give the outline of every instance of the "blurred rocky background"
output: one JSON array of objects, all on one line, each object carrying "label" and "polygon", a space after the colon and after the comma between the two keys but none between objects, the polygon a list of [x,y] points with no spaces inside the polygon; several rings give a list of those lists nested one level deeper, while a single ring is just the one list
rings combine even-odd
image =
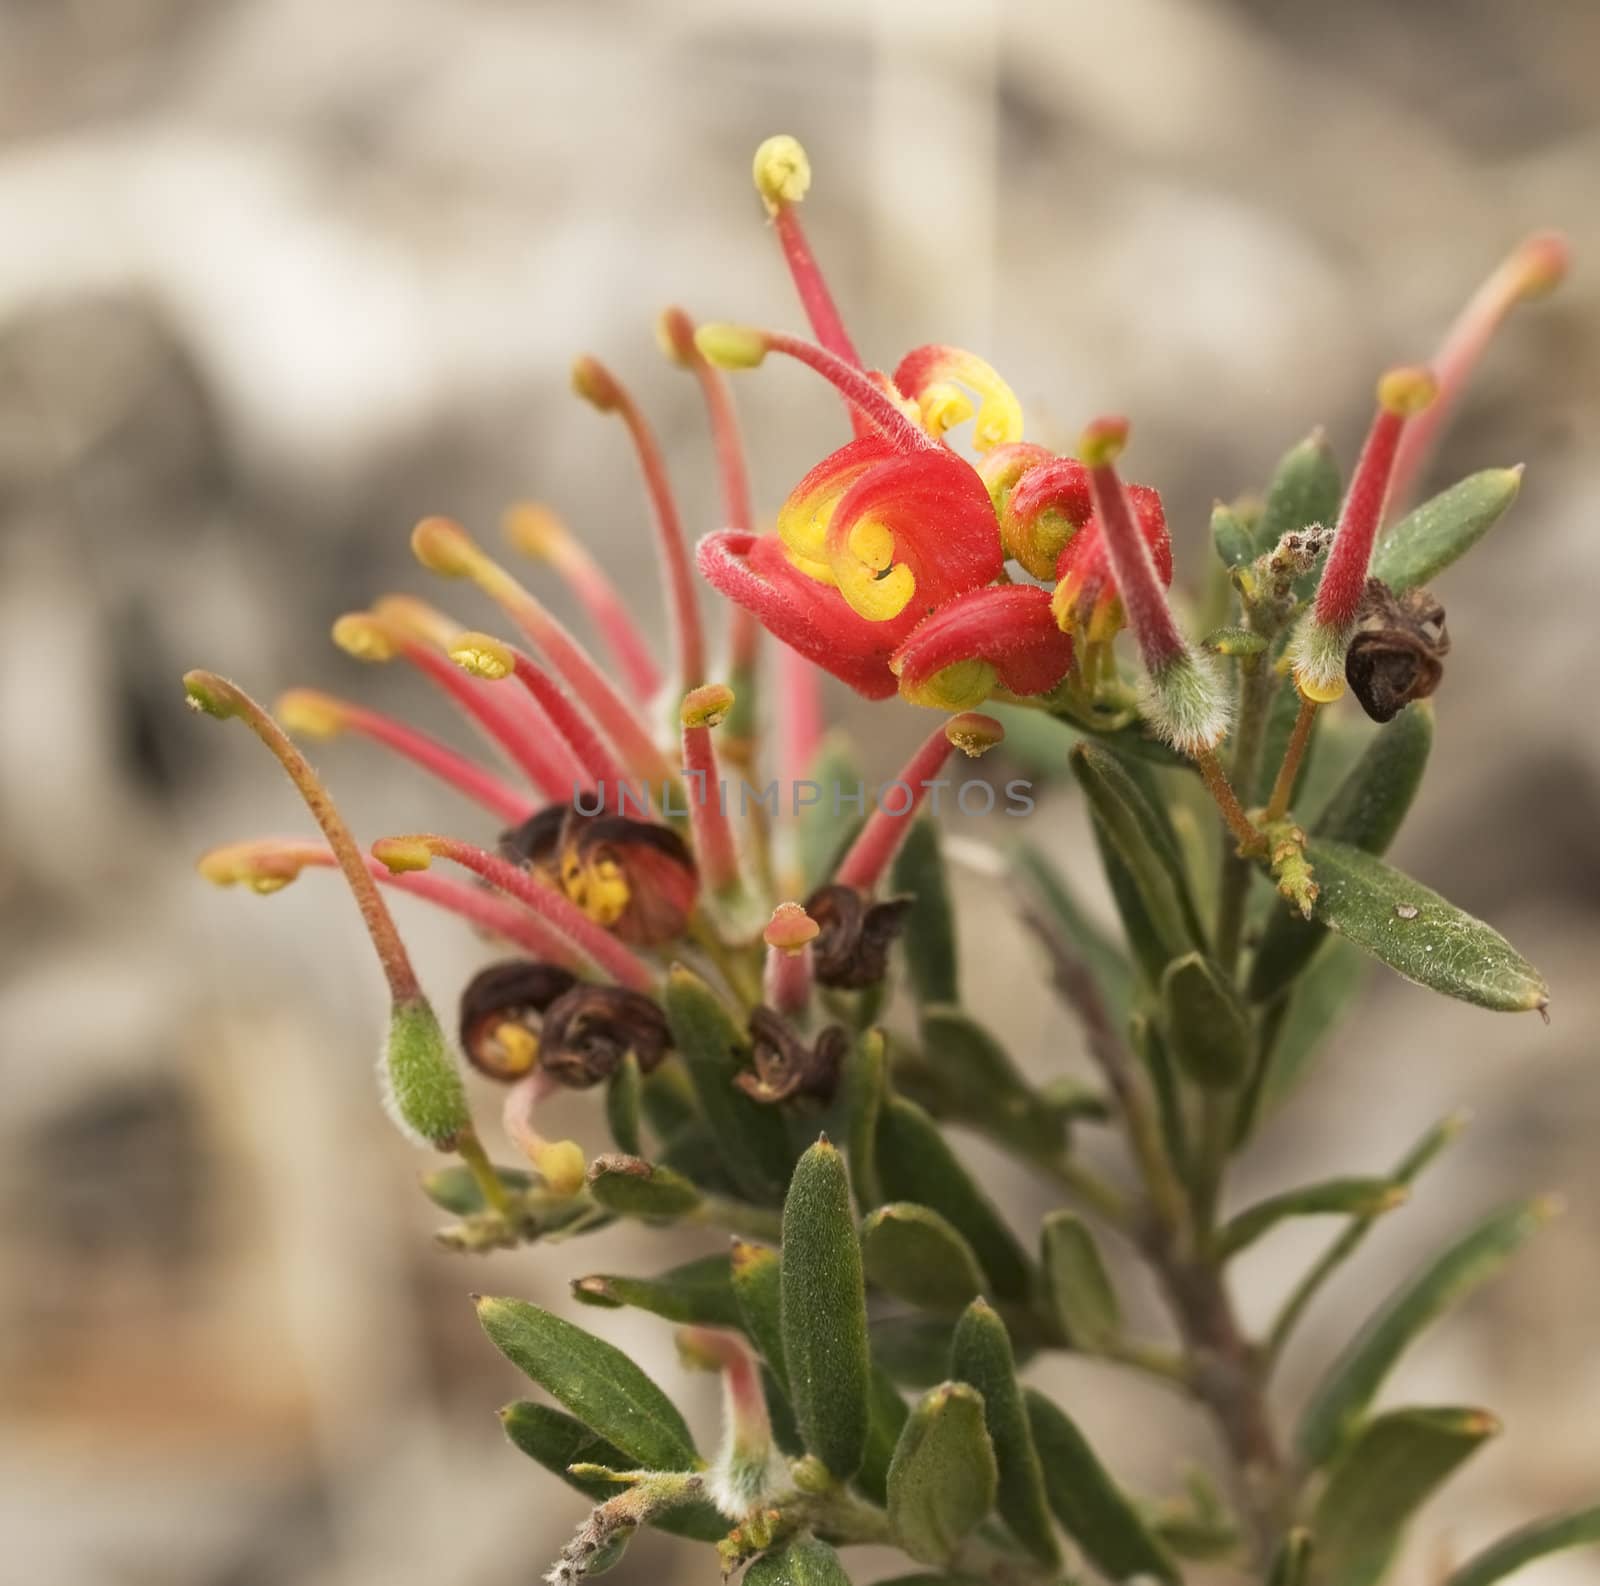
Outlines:
[{"label": "blurred rocky background", "polygon": [[[489,533],[506,502],[534,494],[567,513],[660,631],[637,480],[619,428],[569,398],[567,360],[591,349],[635,382],[663,431],[690,524],[712,525],[716,499],[692,384],[662,365],[651,332],[658,306],[792,325],[799,320],[747,175],[754,144],[777,129],[806,140],[817,177],[805,218],[860,342],[875,362],[927,339],[974,345],[1017,384],[1040,438],[1066,442],[1091,412],[1134,414],[1136,476],[1162,487],[1187,571],[1200,568],[1210,501],[1262,483],[1276,455],[1318,421],[1351,458],[1383,364],[1424,354],[1474,281],[1527,229],[1565,228],[1580,268],[1560,297],[1514,319],[1438,461],[1439,483],[1488,463],[1528,462],[1524,496],[1497,534],[1439,586],[1455,637],[1431,778],[1398,859],[1504,929],[1551,977],[1554,1024],[1485,1015],[1379,976],[1307,1088],[1237,1176],[1240,1196],[1325,1171],[1380,1170],[1436,1115],[1466,1104],[1479,1123],[1317,1308],[1289,1364],[1283,1402],[1418,1254],[1494,1200],[1539,1187],[1565,1192],[1573,1212],[1407,1363],[1395,1390],[1501,1410],[1507,1434],[1433,1509],[1410,1581],[1535,1510],[1593,1496],[1600,1394],[1600,1062],[1600,735],[1594,703],[1600,395],[1598,8],[1590,1],[1156,0],[764,5],[745,0],[0,0],[0,1350],[0,1521],[9,1578],[56,1586],[505,1585],[532,1581],[582,1506],[503,1446],[491,1413],[516,1387],[472,1321],[469,1288],[563,1301],[571,1275],[663,1258],[628,1234],[470,1263],[432,1248],[415,1155],[394,1138],[371,1099],[381,989],[346,897],[324,876],[264,903],[202,886],[189,862],[214,840],[304,825],[283,779],[247,738],[188,718],[176,678],[205,663],[267,695],[295,681],[362,693],[450,731],[412,678],[358,668],[324,641],[330,619],[389,587],[427,591],[405,535],[424,511],[446,511]],[[962,882],[972,999],[1039,1074],[1079,1061],[1076,1039],[993,884]],[[1189,1413],[1096,1367],[1048,1368],[1133,1483],[1168,1491],[1208,1435]],[[737,386],[764,508],[839,436],[837,406],[803,371],[775,367]],[[361,833],[460,820],[436,790],[341,742],[319,757]],[[403,922],[441,1004],[482,956],[467,935],[413,909]],[[1240,1271],[1246,1311],[1263,1318],[1326,1230],[1280,1234]],[[712,1561],[644,1539],[615,1580],[707,1580]],[[1065,794],[1042,802],[1033,828],[1088,878],[1081,812]],[[586,1319],[670,1375],[668,1328],[621,1312]],[[871,770],[886,775],[922,723],[896,705],[872,715]],[[973,1150],[1029,1227],[1048,1195]],[[1595,1578],[1573,1561],[1527,1577],[1546,1586]],[[713,1388],[685,1380],[684,1399],[709,1426]]]}]

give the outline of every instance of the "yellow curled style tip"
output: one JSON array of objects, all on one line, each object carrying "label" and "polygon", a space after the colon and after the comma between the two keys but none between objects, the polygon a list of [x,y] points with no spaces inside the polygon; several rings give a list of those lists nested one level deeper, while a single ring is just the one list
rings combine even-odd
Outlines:
[{"label": "yellow curled style tip", "polygon": [[811,182],[811,168],[805,149],[793,135],[779,134],[765,139],[755,152],[752,169],[754,183],[769,213],[775,213],[782,204],[799,202],[805,197]]}]

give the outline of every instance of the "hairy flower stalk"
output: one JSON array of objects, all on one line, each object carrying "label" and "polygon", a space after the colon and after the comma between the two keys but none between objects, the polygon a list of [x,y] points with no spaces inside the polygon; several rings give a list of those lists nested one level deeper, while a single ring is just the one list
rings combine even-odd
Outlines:
[{"label": "hairy flower stalk", "polygon": [[610,371],[590,356],[577,358],[572,369],[573,390],[603,413],[617,413],[624,421],[634,446],[647,491],[668,598],[679,684],[685,689],[697,686],[704,678],[704,643],[689,552],[661,450],[653,431],[632,396]]},{"label": "hairy flower stalk", "polygon": [[[880,802],[834,872],[834,884],[870,894],[880,882],[953,748],[960,749],[965,756],[976,759],[1004,740],[1004,728],[996,719],[972,712],[951,717],[932,732],[892,782],[880,793]],[[903,791],[906,796],[889,809],[885,796],[892,791]]]},{"label": "hairy flower stalk", "polygon": [[415,764],[510,826],[520,823],[533,811],[533,803],[501,778],[435,738],[392,717],[315,689],[301,688],[288,691],[278,698],[273,712],[286,731],[301,737],[329,740],[347,731],[364,736]]},{"label": "hairy flower stalk", "polygon": [[815,980],[813,944],[820,934],[820,927],[799,902],[785,901],[777,906],[763,932],[766,954],[763,978],[763,998],[778,1013],[791,1016],[802,1013],[808,1005]]},{"label": "hairy flower stalk", "polygon": [[611,580],[581,542],[551,509],[541,504],[525,502],[514,505],[503,516],[502,531],[507,543],[526,557],[546,564],[559,575],[583,608],[600,639],[612,655],[632,692],[643,701],[655,698],[662,686],[662,675],[638,631],[636,622]]},{"label": "hairy flower stalk", "polygon": [[735,702],[732,690],[723,684],[711,684],[690,691],[683,699],[680,711],[683,759],[691,827],[702,877],[714,896],[728,898],[740,892],[742,885],[737,844],[729,818],[712,731],[726,719]]}]

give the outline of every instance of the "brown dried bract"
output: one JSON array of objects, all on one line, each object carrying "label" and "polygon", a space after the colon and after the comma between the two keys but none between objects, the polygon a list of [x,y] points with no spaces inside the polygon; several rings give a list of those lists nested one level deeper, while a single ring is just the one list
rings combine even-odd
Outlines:
[{"label": "brown dried bract", "polygon": [[508,1084],[526,1074],[538,1061],[541,1026],[546,1012],[555,1001],[577,984],[575,976],[562,967],[519,958],[490,965],[475,975],[463,992],[460,1003],[459,1028],[461,1045],[472,1065],[489,1077]]},{"label": "brown dried bract", "polygon": [[1424,588],[1415,588],[1398,597],[1381,580],[1369,579],[1357,630],[1346,656],[1346,681],[1368,716],[1377,722],[1389,722],[1409,702],[1432,696],[1442,678],[1443,660],[1450,648],[1443,606]]},{"label": "brown dried bract", "polygon": [[758,1005],[749,1016],[753,1071],[741,1071],[736,1077],[739,1087],[752,1098],[763,1103],[776,1103],[800,1096],[812,1096],[825,1103],[833,1099],[850,1039],[842,1026],[826,1026],[809,1046],[773,1009]]},{"label": "brown dried bract", "polygon": [[902,896],[875,903],[856,888],[832,883],[816,890],[806,902],[805,910],[821,929],[812,946],[815,978],[820,984],[838,989],[860,990],[879,983],[886,973],[889,948],[899,933],[903,919],[913,900]]},{"label": "brown dried bract", "polygon": [[671,1041],[665,1014],[655,1002],[641,993],[617,986],[579,983],[556,1000],[545,1013],[541,1035],[540,1063],[559,1082],[573,1088],[584,1088],[610,1078],[631,1051],[642,1071],[648,1074],[663,1061]]}]

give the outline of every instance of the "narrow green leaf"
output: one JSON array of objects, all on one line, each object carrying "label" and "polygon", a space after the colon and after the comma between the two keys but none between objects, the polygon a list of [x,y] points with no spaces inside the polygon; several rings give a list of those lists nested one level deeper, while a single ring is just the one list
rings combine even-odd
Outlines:
[{"label": "narrow green leaf", "polygon": [[1261,1080],[1261,1092],[1257,1104],[1260,1117],[1270,1116],[1292,1095],[1308,1072],[1320,1045],[1339,1028],[1343,1012],[1363,984],[1372,963],[1369,957],[1352,943],[1335,937],[1317,953],[1290,990]]},{"label": "narrow green leaf", "polygon": [[1137,1510],[1111,1478],[1072,1419],[1044,1395],[1031,1388],[1023,1391],[1033,1437],[1043,1469],[1048,1501],[1062,1527],[1099,1571],[1117,1582],[1145,1574],[1177,1586],[1181,1578],[1171,1558],[1149,1530]]},{"label": "narrow green leaf", "polygon": [[868,1438],[861,1468],[855,1482],[862,1492],[880,1506],[887,1503],[887,1476],[894,1452],[910,1411],[894,1380],[881,1366],[874,1364],[871,1375],[868,1408]]},{"label": "narrow green leaf", "polygon": [[884,1317],[871,1323],[871,1345],[873,1358],[891,1380],[899,1386],[920,1391],[936,1385],[946,1378],[954,1326],[952,1319],[924,1314],[908,1314]]},{"label": "narrow green leaf", "polygon": [[1012,868],[1020,889],[1036,917],[1063,941],[1074,956],[1081,958],[1098,987],[1119,1028],[1126,1022],[1133,995],[1134,971],[1125,952],[1092,921],[1055,865],[1033,844],[1023,840],[1012,851]]},{"label": "narrow green leaf", "polygon": [[700,1105],[728,1169],[741,1191],[752,1200],[772,1204],[782,1195],[792,1158],[782,1117],[776,1109],[755,1103],[738,1088],[734,1077],[744,1065],[745,1040],[728,1011],[706,983],[682,966],[674,966],[668,975],[663,1004],[677,1051],[686,1063]]},{"label": "narrow green leaf", "polygon": [[1501,1429],[1495,1418],[1481,1410],[1449,1408],[1407,1408],[1379,1416],[1363,1428],[1334,1467],[1310,1523],[1318,1545],[1312,1576],[1322,1586],[1374,1586],[1394,1559],[1413,1515],[1458,1467]]},{"label": "narrow green leaf", "polygon": [[913,822],[891,867],[890,892],[912,896],[916,900],[903,921],[901,941],[911,982],[920,1003],[955,1003],[959,1000],[957,939],[954,914],[937,827],[926,817]]},{"label": "narrow green leaf", "polygon": [[[465,1217],[484,1212],[486,1206],[481,1189],[471,1171],[464,1164],[456,1163],[423,1175],[420,1185],[431,1202],[454,1216]],[[496,1177],[514,1200],[522,1197],[534,1187],[535,1179],[531,1173],[521,1170],[496,1166],[494,1170]]]},{"label": "narrow green leaf", "polygon": [[1576,1547],[1600,1545],[1600,1504],[1593,1507],[1542,1518],[1512,1532],[1471,1558],[1448,1577],[1443,1586],[1491,1586],[1541,1558]]},{"label": "narrow green leaf", "polygon": [[1268,647],[1268,640],[1262,635],[1248,628],[1237,626],[1227,626],[1213,629],[1202,642],[1205,648],[1216,654],[1232,658],[1254,657],[1262,654]]},{"label": "narrow green leaf", "polygon": [[629,1050],[608,1082],[605,1102],[608,1128],[619,1151],[634,1157],[642,1155],[641,1117],[643,1078],[636,1054]]},{"label": "narrow green leaf", "polygon": [[670,1055],[643,1079],[641,1103],[644,1118],[660,1141],[670,1142],[686,1129],[704,1125],[687,1065],[677,1055]]},{"label": "narrow green leaf", "polygon": [[581,1303],[602,1308],[636,1307],[679,1324],[734,1328],[743,1327],[731,1282],[729,1258],[721,1254],[690,1261],[654,1278],[639,1278],[622,1275],[598,1274],[573,1279],[573,1297]]},{"label": "narrow green leaf", "polygon": [[1275,548],[1283,534],[1316,525],[1332,526],[1337,520],[1343,491],[1338,465],[1320,429],[1289,450],[1279,462],[1271,482],[1255,532],[1256,553],[1263,554]]},{"label": "narrow green leaf", "polygon": [[652,1164],[636,1157],[610,1154],[595,1158],[588,1168],[589,1191],[596,1202],[618,1216],[648,1220],[670,1221],[692,1212],[700,1205],[702,1197],[697,1187],[681,1174],[668,1167]]},{"label": "narrow green leaf", "polygon": [[[589,1464],[627,1470],[632,1465],[627,1455],[572,1417],[552,1407],[528,1401],[514,1401],[499,1412],[506,1435],[515,1447],[593,1502],[601,1503],[624,1490],[604,1479],[572,1475],[570,1465]],[[731,1524],[707,1501],[663,1512],[653,1523],[657,1529],[702,1542],[717,1542],[727,1534]]]},{"label": "narrow green leaf", "polygon": [[[1434,739],[1434,714],[1429,703],[1411,704],[1373,735],[1364,753],[1339,785],[1311,829],[1314,838],[1335,840],[1381,857],[1393,840],[1420,786]],[[1260,1003],[1272,999],[1299,974],[1328,936],[1324,927],[1283,906],[1271,914],[1252,965],[1247,994]]]},{"label": "narrow green leaf", "polygon": [[556,1399],[584,1425],[622,1450],[632,1467],[666,1470],[691,1470],[699,1464],[689,1430],[676,1407],[632,1359],[621,1350],[531,1303],[502,1298],[480,1298],[477,1302],[479,1320],[490,1340],[509,1360]]},{"label": "narrow green leaf", "polygon": [[781,1323],[781,1276],[779,1253],[772,1248],[735,1239],[732,1244],[730,1256],[730,1277],[741,1326],[758,1353],[773,1372],[785,1396],[789,1395],[789,1380],[784,1356]]},{"label": "narrow green leaf", "polygon": [[1314,1540],[1309,1528],[1295,1527],[1287,1533],[1273,1558],[1266,1586],[1306,1586],[1314,1555]]},{"label": "narrow green leaf", "polygon": [[1183,1173],[1187,1174],[1190,1161],[1187,1123],[1175,1065],[1155,1019],[1143,1011],[1133,1013],[1128,1023],[1130,1042],[1149,1076],[1156,1099],[1163,1141],[1174,1165]]},{"label": "narrow green leaf", "polygon": [[877,1141],[878,1174],[883,1194],[890,1200],[914,1202],[934,1209],[959,1231],[975,1253],[996,1297],[1026,1303],[1033,1289],[1029,1259],[994,1206],[952,1152],[941,1130],[913,1103],[894,1096],[881,1112]]},{"label": "narrow green leaf", "polygon": [[970,1245],[946,1219],[928,1207],[911,1203],[892,1203],[871,1213],[862,1224],[861,1241],[866,1278],[886,1293],[924,1310],[957,1316],[985,1287],[985,1279]]},{"label": "narrow green leaf", "polygon": [[1046,1295],[1063,1333],[1072,1346],[1091,1353],[1100,1350],[1119,1336],[1123,1325],[1120,1303],[1092,1232],[1080,1216],[1067,1210],[1047,1215],[1041,1227],[1042,1263]]},{"label": "narrow green leaf", "polygon": [[1003,1320],[981,1297],[966,1308],[952,1339],[951,1376],[970,1385],[982,1396],[984,1415],[998,1470],[996,1508],[1014,1536],[1032,1556],[1049,1565],[1059,1564],[1060,1556],[1045,1495],[1043,1476],[1018,1382],[1010,1339]]},{"label": "narrow green leaf", "polygon": [[901,1434],[888,1475],[887,1489],[889,1521],[903,1550],[920,1562],[938,1565],[948,1562],[963,1540],[991,1511],[997,1494],[998,1474],[995,1455],[985,1423],[982,1395],[964,1383],[946,1383],[929,1391],[912,1411]]},{"label": "narrow green leaf", "polygon": [[1207,1088],[1224,1090],[1237,1086],[1247,1073],[1254,1037],[1249,1018],[1230,982],[1203,953],[1189,952],[1167,964],[1160,986],[1166,1044],[1189,1079]]},{"label": "narrow green leaf", "polygon": [[1210,520],[1212,542],[1217,555],[1224,566],[1231,569],[1253,560],[1257,553],[1252,526],[1247,518],[1233,507],[1219,501],[1213,507]]},{"label": "narrow green leaf", "polygon": [[1298,1187],[1267,1198],[1231,1218],[1216,1235],[1215,1251],[1219,1259],[1230,1258],[1285,1221],[1293,1218],[1326,1215],[1376,1217],[1405,1203],[1408,1191],[1389,1178],[1365,1177],[1343,1177]]},{"label": "narrow green leaf", "polygon": [[745,1586],[851,1586],[851,1582],[832,1547],[812,1536],[807,1535],[795,1538],[764,1554],[753,1563],[744,1577]]},{"label": "narrow green leaf", "polygon": [[824,740],[807,775],[819,795],[814,802],[801,802],[795,824],[796,854],[803,881],[805,896],[829,879],[840,857],[863,823],[864,815],[854,804],[854,794],[863,781],[861,769],[845,735],[831,732]]},{"label": "narrow green leaf", "polygon": [[780,1260],[783,1354],[797,1419],[806,1447],[837,1477],[847,1481],[861,1466],[867,1433],[868,1343],[862,1259],[851,1209],[847,1173],[837,1150],[824,1138],[805,1152],[797,1164],[784,1206]]},{"label": "narrow green leaf", "polygon": [[1321,891],[1314,906],[1317,918],[1375,956],[1405,978],[1446,995],[1497,1011],[1528,1011],[1545,1009],[1549,989],[1540,974],[1493,928],[1456,908],[1431,890],[1373,856],[1347,845],[1314,838],[1307,847]]},{"label": "narrow green leaf", "polygon": [[1414,509],[1390,528],[1374,549],[1370,572],[1398,593],[1426,583],[1468,551],[1507,511],[1519,492],[1522,472],[1520,467],[1482,470]]},{"label": "narrow green leaf", "polygon": [[[1113,754],[1086,742],[1073,750],[1072,766],[1091,808],[1102,839],[1124,869],[1142,907],[1151,934],[1164,957],[1169,959],[1201,945],[1204,940],[1175,843],[1129,772]],[[1116,877],[1107,871],[1116,892]]]},{"label": "narrow green leaf", "polygon": [[921,1010],[921,1062],[905,1065],[906,1088],[920,1088],[941,1115],[986,1134],[1010,1148],[1045,1155],[1061,1151],[1066,1143],[1068,1118],[1062,1108],[1046,1106],[993,1035],[961,1009],[948,1005],[924,1005]]},{"label": "narrow green leaf", "polygon": [[1387,1375],[1416,1337],[1448,1308],[1498,1272],[1521,1245],[1559,1209],[1553,1201],[1540,1199],[1500,1208],[1474,1226],[1386,1301],[1347,1345],[1325,1375],[1302,1415],[1296,1441],[1306,1461],[1323,1465],[1338,1452],[1380,1388]]},{"label": "narrow green leaf", "polygon": [[847,1061],[845,1090],[848,1138],[847,1162],[852,1188],[857,1203],[864,1211],[874,1209],[883,1199],[877,1173],[876,1160],[878,1123],[888,1088],[887,1036],[881,1028],[873,1027],[861,1032]]}]

